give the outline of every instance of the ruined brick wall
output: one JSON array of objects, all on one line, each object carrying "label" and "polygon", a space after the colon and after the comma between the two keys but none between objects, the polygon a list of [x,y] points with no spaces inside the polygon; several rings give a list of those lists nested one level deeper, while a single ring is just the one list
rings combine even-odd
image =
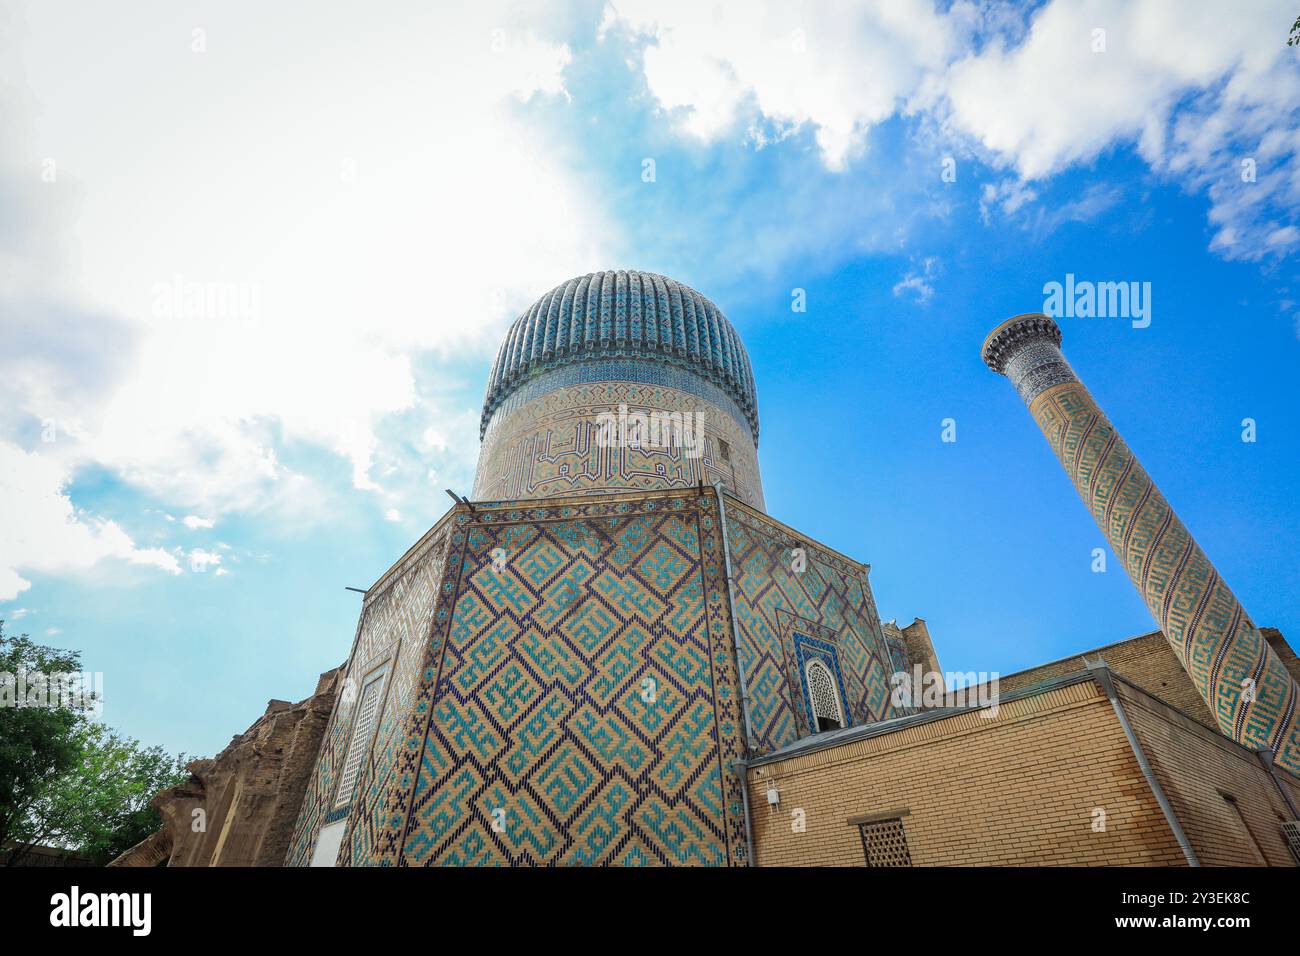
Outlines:
[{"label": "ruined brick wall", "polygon": [[941,665],[933,644],[926,622],[922,619],[916,618],[913,623],[899,630],[906,648],[909,660],[912,664],[920,663],[926,671],[942,674]]},{"label": "ruined brick wall", "polygon": [[315,764],[324,730],[333,706],[342,669],[322,673],[313,696],[297,703],[271,700],[265,713],[215,758],[196,760],[187,765],[192,777],[185,783],[162,791],[151,801],[163,818],[163,831],[130,849],[109,865],[124,866],[156,865],[167,852],[170,866],[281,866],[311,771]]},{"label": "ruined brick wall", "polygon": [[1216,726],[1205,702],[1160,631],[1154,631],[1143,635],[999,678],[1000,692],[1007,693],[1050,679],[1085,669],[1084,659],[1094,662],[1102,658],[1114,673],[1154,694],[1208,726]]}]

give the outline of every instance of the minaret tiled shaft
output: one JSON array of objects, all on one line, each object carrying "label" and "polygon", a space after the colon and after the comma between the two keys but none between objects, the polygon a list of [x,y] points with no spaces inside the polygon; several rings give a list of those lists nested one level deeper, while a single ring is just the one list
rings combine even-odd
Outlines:
[{"label": "minaret tiled shaft", "polygon": [[1226,736],[1254,749],[1272,749],[1276,762],[1293,773],[1300,773],[1300,731],[1297,727],[1297,706],[1300,689],[1277,655],[1060,352],[1061,331],[1047,315],[1033,313],[1012,318],[995,329],[986,340],[981,354],[989,367],[1011,379],[1055,453]]}]

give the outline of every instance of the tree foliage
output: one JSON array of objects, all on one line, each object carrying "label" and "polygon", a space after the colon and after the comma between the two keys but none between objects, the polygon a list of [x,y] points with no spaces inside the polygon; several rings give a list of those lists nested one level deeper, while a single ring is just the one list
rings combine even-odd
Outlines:
[{"label": "tree foliage", "polygon": [[[87,709],[65,706],[23,706],[21,701],[0,708],[0,847],[11,846],[8,865],[20,865],[34,845],[57,845],[83,854],[102,865],[158,829],[162,823],[157,811],[147,804],[157,791],[187,779],[184,755],[171,757],[160,747],[147,747],[90,719]],[[0,620],[0,675],[73,673],[80,670],[80,653],[41,646],[26,636],[6,637]]]}]

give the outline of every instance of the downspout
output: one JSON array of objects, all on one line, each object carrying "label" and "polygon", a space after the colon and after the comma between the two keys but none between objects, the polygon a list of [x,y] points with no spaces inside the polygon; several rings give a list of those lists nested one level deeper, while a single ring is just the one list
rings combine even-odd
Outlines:
[{"label": "downspout", "polygon": [[1085,660],[1086,665],[1097,683],[1105,692],[1124,731],[1131,749],[1147,782],[1178,842],[1190,867],[1200,867],[1199,861],[1164,791],[1150,766],[1143,748],[1132,727],[1117,694],[1109,667],[1103,659],[1092,665]]},{"label": "downspout", "polygon": [[728,612],[730,617],[741,699],[745,739],[744,756],[732,765],[733,773],[738,766],[741,780],[746,834],[746,864],[751,867],[755,865],[748,781],[748,762],[753,752],[750,701],[745,667],[740,656],[739,632],[735,609],[733,577],[723,489],[723,483],[719,481],[713,485],[717,499],[727,588]]},{"label": "downspout", "polygon": [[1293,820],[1300,820],[1300,812],[1290,794],[1278,776],[1272,749],[1264,748],[1257,752],[1256,755],[1273,782],[1282,799],[1290,811]]}]

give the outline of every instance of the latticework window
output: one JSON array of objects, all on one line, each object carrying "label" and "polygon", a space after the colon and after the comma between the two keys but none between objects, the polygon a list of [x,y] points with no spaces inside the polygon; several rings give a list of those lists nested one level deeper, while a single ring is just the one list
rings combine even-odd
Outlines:
[{"label": "latticework window", "polygon": [[381,671],[368,679],[362,690],[356,710],[351,737],[343,766],[335,803],[336,808],[346,806],[351,802],[353,789],[369,747],[379,712],[385,674]]},{"label": "latticework window", "polygon": [[815,659],[809,661],[805,669],[810,700],[817,731],[844,727],[843,715],[833,674],[823,661]]},{"label": "latticework window", "polygon": [[894,818],[858,824],[867,867],[911,867],[912,864],[902,818]]},{"label": "latticework window", "polygon": [[1282,832],[1288,846],[1290,852],[1299,866],[1300,864],[1300,821],[1287,821],[1282,824]]}]

